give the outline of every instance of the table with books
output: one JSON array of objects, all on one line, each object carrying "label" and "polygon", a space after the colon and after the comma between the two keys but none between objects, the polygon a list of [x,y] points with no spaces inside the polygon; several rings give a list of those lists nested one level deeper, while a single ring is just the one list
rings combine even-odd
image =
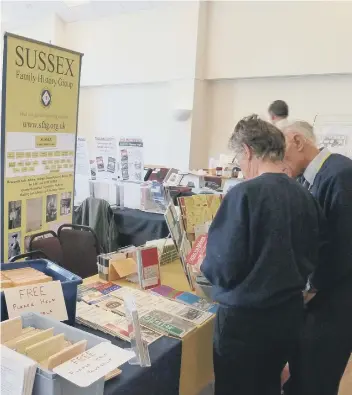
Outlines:
[{"label": "table with books", "polygon": [[127,293],[134,295],[142,327],[142,337],[149,345],[149,349],[152,366],[148,368],[143,368],[126,364],[121,367],[122,373],[119,377],[106,383],[104,394],[109,395],[120,393],[135,395],[144,394],[147,387],[149,393],[157,394],[162,393],[186,395],[198,395],[213,379],[212,348],[212,333],[216,307],[195,295],[191,293],[180,262],[178,261],[161,267],[161,279],[162,285],[150,291],[143,291],[136,289],[136,285],[125,280],[121,280],[114,282],[104,282],[97,276],[86,279],[79,290],[76,318],[77,325],[82,329],[109,339],[115,344],[125,348],[130,345],[123,340],[128,340],[127,321],[124,314],[123,296]]}]

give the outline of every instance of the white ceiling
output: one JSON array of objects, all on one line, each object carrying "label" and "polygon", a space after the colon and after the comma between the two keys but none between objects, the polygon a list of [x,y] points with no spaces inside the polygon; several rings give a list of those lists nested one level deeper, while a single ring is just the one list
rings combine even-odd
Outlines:
[{"label": "white ceiling", "polygon": [[148,10],[167,5],[173,2],[163,1],[136,1],[132,0],[126,1],[119,1],[115,0],[105,1],[98,0],[92,1],[22,1],[12,0],[8,1],[4,0],[1,3],[1,27],[3,31],[8,29],[26,25],[47,15],[55,13],[64,21],[68,23],[78,21],[90,20],[117,14],[122,13],[128,13]]}]

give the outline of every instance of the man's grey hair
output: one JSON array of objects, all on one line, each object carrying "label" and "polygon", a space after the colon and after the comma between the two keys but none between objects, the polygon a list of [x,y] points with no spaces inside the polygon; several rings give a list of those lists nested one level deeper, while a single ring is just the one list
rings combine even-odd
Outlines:
[{"label": "man's grey hair", "polygon": [[275,126],[261,119],[256,115],[252,115],[239,121],[229,141],[229,148],[233,150],[236,156],[242,153],[246,144],[257,158],[275,161],[279,161],[283,160],[285,153],[285,138],[282,132]]},{"label": "man's grey hair", "polygon": [[314,133],[313,127],[309,122],[297,120],[290,123],[283,128],[283,132],[286,133],[290,132],[294,132],[298,133],[302,135],[309,140],[314,143],[316,143],[316,137]]}]

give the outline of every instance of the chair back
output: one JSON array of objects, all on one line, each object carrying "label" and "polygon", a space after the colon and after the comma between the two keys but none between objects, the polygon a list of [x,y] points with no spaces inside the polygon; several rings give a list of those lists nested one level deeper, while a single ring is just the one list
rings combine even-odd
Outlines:
[{"label": "chair back", "polygon": [[58,237],[62,246],[65,268],[75,274],[83,278],[85,278],[97,274],[97,257],[100,253],[100,246],[96,234],[90,227],[82,225],[64,224],[59,227],[58,232]]},{"label": "chair back", "polygon": [[11,263],[21,260],[28,260],[41,259],[45,259],[50,260],[48,256],[43,252],[39,250],[36,250],[32,251],[18,255],[12,257],[9,261]]},{"label": "chair back", "polygon": [[40,251],[44,253],[50,260],[59,265],[63,267],[63,251],[61,246],[60,241],[57,235],[54,231],[44,231],[31,236],[29,242],[29,252],[32,252],[32,256],[34,256],[33,251]]}]

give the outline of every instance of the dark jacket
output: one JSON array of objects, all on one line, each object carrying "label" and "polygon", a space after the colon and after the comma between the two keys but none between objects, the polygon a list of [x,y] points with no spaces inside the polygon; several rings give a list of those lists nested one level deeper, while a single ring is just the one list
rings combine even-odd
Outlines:
[{"label": "dark jacket", "polygon": [[265,308],[276,306],[295,297],[299,297],[306,284],[308,276],[318,264],[320,257],[321,240],[325,231],[325,221],[319,205],[307,190],[284,174],[267,173],[253,179],[239,184],[230,190],[225,197],[209,230],[206,257],[200,269],[213,286],[213,299],[224,306],[233,307]]},{"label": "dark jacket", "polygon": [[101,251],[106,253],[118,250],[118,230],[114,219],[114,215],[109,203],[102,199],[92,198],[88,198],[75,210],[74,219],[74,223],[82,225],[86,225],[92,228],[95,232],[100,243]]}]

